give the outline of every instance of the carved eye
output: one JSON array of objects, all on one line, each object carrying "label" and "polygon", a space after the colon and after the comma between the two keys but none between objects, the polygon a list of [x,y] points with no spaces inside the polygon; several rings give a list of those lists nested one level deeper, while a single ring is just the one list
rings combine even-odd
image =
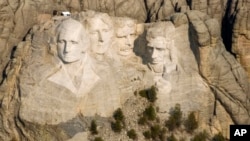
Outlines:
[{"label": "carved eye", "polygon": [[71,41],[72,44],[77,44],[79,43],[75,41]]},{"label": "carved eye", "polygon": [[108,32],[110,30],[106,29],[101,30],[104,32]]},{"label": "carved eye", "polygon": [[136,35],[134,34],[130,34],[131,37],[136,37]]},{"label": "carved eye", "polygon": [[117,38],[125,38],[125,36],[117,35]]},{"label": "carved eye", "polygon": [[60,44],[65,42],[62,40],[58,40],[58,44],[59,42]]},{"label": "carved eye", "polygon": [[92,31],[91,33],[90,31],[90,34],[95,35],[99,32],[96,31]]},{"label": "carved eye", "polygon": [[151,52],[153,51],[153,47],[148,46],[147,49],[150,53]]},{"label": "carved eye", "polygon": [[157,48],[158,51],[164,51],[166,49],[162,48]]}]

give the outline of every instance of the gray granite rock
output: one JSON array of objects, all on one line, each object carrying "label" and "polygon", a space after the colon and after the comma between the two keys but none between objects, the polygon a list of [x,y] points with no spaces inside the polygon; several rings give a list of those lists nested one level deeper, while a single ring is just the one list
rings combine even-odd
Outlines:
[{"label": "gray granite rock", "polygon": [[[249,118],[249,70],[248,52],[249,38],[249,1],[230,1],[222,0],[203,1],[199,0],[187,1],[182,0],[176,1],[157,0],[137,1],[85,0],[31,1],[5,0],[0,2],[1,11],[0,16],[0,70],[1,74],[0,91],[0,140],[63,140],[76,141],[80,139],[91,140],[95,137],[89,133],[89,126],[92,119],[98,119],[98,129],[102,129],[99,134],[107,140],[128,139],[126,131],[133,128],[138,132],[145,131],[145,127],[138,127],[137,119],[149,103],[136,95],[138,91],[155,86],[158,96],[155,105],[158,109],[159,122],[163,123],[169,115],[169,110],[179,103],[185,116],[194,111],[200,124],[199,130],[208,130],[211,136],[219,132],[228,137],[229,124],[249,124]],[[124,110],[128,127],[120,134],[114,134],[110,128],[110,123],[113,112],[118,108]],[[232,30],[232,52],[236,54],[236,59],[225,49],[221,36],[221,23],[226,9],[226,13],[223,22],[229,22],[232,28],[226,27],[228,31]],[[64,26],[59,26],[66,21],[70,21],[69,17],[53,16],[53,10],[60,12],[66,10],[70,11],[73,19],[77,20],[78,25],[70,22]],[[158,48],[160,43],[164,43],[160,46],[164,51],[162,64],[157,59],[154,50]],[[144,140],[143,134],[139,134],[137,139]],[[96,11],[105,12],[109,14],[94,12]],[[72,28],[67,32],[67,26]],[[145,21],[153,23],[144,24]],[[70,51],[71,47],[77,47]],[[192,135],[186,135],[188,139]],[[74,52],[73,55],[67,52]]]}]

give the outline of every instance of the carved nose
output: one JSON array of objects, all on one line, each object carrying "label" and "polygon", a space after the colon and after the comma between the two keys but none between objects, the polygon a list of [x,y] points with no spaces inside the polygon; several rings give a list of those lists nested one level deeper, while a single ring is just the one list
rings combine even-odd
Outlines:
[{"label": "carved nose", "polygon": [[152,58],[156,58],[157,56],[157,52],[153,47],[152,52],[152,56],[151,54]]},{"label": "carved nose", "polygon": [[101,32],[99,30],[98,33],[98,40],[99,42],[103,42],[103,36]]},{"label": "carved nose", "polygon": [[70,52],[71,48],[67,42],[65,43],[64,52],[66,53]]},{"label": "carved nose", "polygon": [[129,35],[127,36],[126,37],[126,45],[131,46],[131,40]]}]

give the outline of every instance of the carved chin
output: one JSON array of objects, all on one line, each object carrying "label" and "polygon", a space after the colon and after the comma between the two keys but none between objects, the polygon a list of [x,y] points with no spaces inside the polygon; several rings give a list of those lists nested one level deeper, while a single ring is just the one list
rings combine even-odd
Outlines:
[{"label": "carved chin", "polygon": [[61,58],[64,63],[70,63],[75,62],[79,60],[80,60],[80,59],[73,56],[65,56]]},{"label": "carved chin", "polygon": [[119,54],[123,56],[127,56],[131,54],[133,52],[131,48],[124,48],[119,50]]},{"label": "carved chin", "polygon": [[163,73],[164,69],[164,68],[163,64],[151,64],[151,68],[153,72],[158,73]]},{"label": "carved chin", "polygon": [[103,54],[107,51],[108,47],[106,46],[100,45],[96,47],[93,47],[92,51],[97,54]]}]

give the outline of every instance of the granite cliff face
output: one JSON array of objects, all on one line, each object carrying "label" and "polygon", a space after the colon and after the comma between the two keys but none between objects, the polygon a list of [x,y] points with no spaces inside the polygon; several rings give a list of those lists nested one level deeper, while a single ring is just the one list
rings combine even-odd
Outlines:
[{"label": "granite cliff face", "polygon": [[169,19],[172,14],[185,12],[189,10],[199,10],[213,18],[216,18],[222,26],[221,26],[223,41],[228,51],[234,53],[242,59],[238,59],[247,71],[247,61],[244,61],[245,51],[242,52],[238,44],[244,44],[247,49],[249,39],[245,36],[249,30],[247,24],[248,23],[247,16],[249,9],[249,1],[233,0],[234,1],[218,0],[207,1],[197,0],[190,0],[186,1],[182,0],[175,1],[155,0],[150,0],[144,1],[140,0],[136,1],[129,1],[121,0],[117,1],[111,0],[94,1],[82,0],[59,0],[55,1],[41,0],[22,0],[24,1],[16,0],[11,1],[9,0],[4,0],[0,2],[1,12],[1,17],[0,21],[1,37],[1,72],[5,68],[13,48],[22,40],[29,30],[34,24],[41,23],[49,19],[53,15],[53,11],[59,11],[68,10],[74,13],[75,12],[88,9],[107,13],[112,16],[126,16],[134,18],[142,22],[153,22],[153,21]]},{"label": "granite cliff face", "polygon": [[[183,118],[187,118],[190,113],[194,113],[199,126],[193,134],[177,131],[172,132],[180,139],[186,138],[188,141],[194,134],[204,130],[208,132],[208,139],[212,138],[214,134],[220,133],[228,139],[229,124],[250,124],[249,114],[250,106],[248,49],[250,37],[248,1],[227,1],[223,0],[203,1],[196,0],[182,1],[149,0],[145,1],[105,0],[37,1],[28,0],[18,1],[3,0],[0,4],[1,9],[0,20],[0,43],[1,62],[0,67],[1,74],[0,97],[1,103],[0,116],[0,140],[67,140],[71,141],[86,140],[92,140],[99,136],[106,140],[130,140],[126,133],[133,128],[137,133],[137,140],[147,140],[143,132],[154,129],[155,125],[164,126],[167,119],[171,118],[171,110],[179,104],[183,113]],[[112,115],[118,108],[122,109],[125,118],[122,122],[124,129],[118,133],[113,132],[116,118]],[[155,108],[157,120],[153,120],[144,125],[138,124],[138,120],[145,115],[146,108],[151,106]],[[68,10],[73,14],[69,17],[53,15],[54,10],[60,11]],[[162,129],[162,134],[156,137],[152,136],[153,140],[163,140],[172,133],[169,128],[164,134]],[[92,121],[96,121],[98,128],[98,135],[93,135],[90,127]],[[156,93],[157,100],[153,99]]]}]

